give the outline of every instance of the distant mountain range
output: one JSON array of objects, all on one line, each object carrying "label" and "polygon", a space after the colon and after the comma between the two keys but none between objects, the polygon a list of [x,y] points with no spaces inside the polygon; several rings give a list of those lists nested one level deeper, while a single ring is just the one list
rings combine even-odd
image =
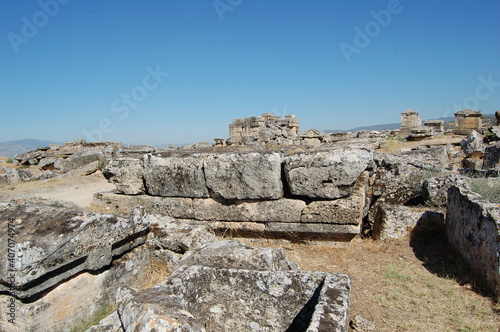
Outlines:
[{"label": "distant mountain range", "polygon": [[20,139],[22,140],[8,141],[0,142],[0,156],[11,158],[18,154],[23,153],[34,150],[40,147],[48,146],[51,144],[62,144],[62,142],[56,142],[44,140],[32,139]]}]

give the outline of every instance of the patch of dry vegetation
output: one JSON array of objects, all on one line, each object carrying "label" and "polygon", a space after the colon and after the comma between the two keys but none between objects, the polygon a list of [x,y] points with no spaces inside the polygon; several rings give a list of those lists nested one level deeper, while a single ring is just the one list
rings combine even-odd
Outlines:
[{"label": "patch of dry vegetation", "polygon": [[288,257],[299,264],[302,270],[312,270],[348,274],[352,277],[351,316],[360,315],[374,322],[378,331],[497,331],[500,325],[500,305],[493,300],[473,277],[466,265],[444,240],[442,225],[435,229],[417,230],[412,237],[386,242],[355,238],[349,248],[336,248],[327,244],[284,244],[270,243],[263,239],[258,244],[254,239],[251,245],[257,245],[284,248]]},{"label": "patch of dry vegetation", "polygon": [[171,274],[171,272],[167,265],[165,261],[155,257],[150,257],[150,262],[148,270],[145,272],[145,276],[142,281],[137,288],[140,289],[146,289],[166,280]]}]

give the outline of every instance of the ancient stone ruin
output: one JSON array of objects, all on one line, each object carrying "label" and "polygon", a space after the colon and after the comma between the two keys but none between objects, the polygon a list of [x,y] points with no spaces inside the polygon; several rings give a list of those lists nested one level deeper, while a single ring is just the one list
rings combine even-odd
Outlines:
[{"label": "ancient stone ruin", "polygon": [[[220,237],[230,235],[232,239],[259,238],[269,241],[326,241],[331,244],[346,245],[355,237],[371,237],[382,241],[411,235],[414,227],[424,224],[444,224],[449,240],[496,296],[500,295],[500,277],[498,249],[500,242],[498,205],[485,200],[471,190],[471,179],[460,174],[497,177],[500,170],[500,142],[488,142],[481,133],[471,129],[466,137],[456,137],[444,144],[423,140],[404,150],[387,153],[382,151],[383,143],[392,140],[391,131],[326,134],[318,130],[309,130],[299,136],[298,120],[294,116],[279,117],[264,113],[261,117],[234,120],[231,126],[232,134],[228,140],[159,149],[148,146],[124,146],[120,143],[74,141],[29,152],[15,157],[15,163],[36,166],[40,169],[39,180],[100,172],[115,186],[114,191],[95,193],[92,208],[106,213],[86,212],[80,207],[64,202],[31,198],[13,199],[0,203],[0,241],[9,244],[0,251],[0,301],[14,303],[19,312],[19,329],[12,329],[5,311],[0,311],[0,331],[66,330],[72,321],[98,311],[98,304],[109,302],[116,304],[117,310],[89,331],[145,331],[177,328],[192,331],[286,331],[348,331],[351,281],[349,275],[299,270],[299,266],[288,259],[283,249],[251,247],[235,241],[220,241]],[[411,136],[444,133],[443,120],[426,121],[423,127],[417,111],[404,111],[401,130]],[[8,168],[0,176],[0,185],[6,188],[20,182],[35,180],[28,170]],[[154,285],[143,287],[154,262],[161,262],[162,269],[173,272]],[[16,241],[9,241],[10,234],[16,234]],[[354,325],[363,323],[360,317]]]},{"label": "ancient stone ruin", "polygon": [[264,113],[260,116],[246,118],[234,119],[229,126],[229,142],[240,142],[257,141],[265,143],[278,140],[278,143],[285,143],[289,140],[293,141],[298,136],[300,129],[298,125],[299,121],[295,115],[286,115],[284,119],[280,116],[276,116],[271,113]]},{"label": "ancient stone ruin", "polygon": [[412,134],[412,130],[422,127],[422,120],[417,111],[411,110],[407,110],[403,112],[401,112],[401,125],[399,134],[403,137],[407,137]]},{"label": "ancient stone ruin", "polygon": [[482,121],[483,117],[481,111],[474,111],[470,109],[465,109],[455,113],[455,129],[452,131],[456,134],[467,135],[473,130],[480,132],[482,131]]}]

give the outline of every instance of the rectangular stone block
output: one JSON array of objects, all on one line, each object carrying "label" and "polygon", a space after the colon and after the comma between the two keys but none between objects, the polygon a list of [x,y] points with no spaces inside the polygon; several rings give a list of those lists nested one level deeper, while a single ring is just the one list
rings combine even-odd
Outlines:
[{"label": "rectangular stone block", "polygon": [[142,206],[150,213],[182,219],[194,219],[193,207],[191,198],[173,197],[160,197],[144,195],[136,195],[132,196],[110,193],[106,193],[102,194],[97,194],[94,199],[93,205],[97,206],[114,213],[129,213],[137,206]]},{"label": "rectangular stone block", "polygon": [[244,199],[260,199],[264,200],[273,199],[280,199],[283,195],[283,185],[281,181],[281,156],[277,153],[273,153],[252,152],[250,153],[232,153],[216,154],[208,156],[204,162],[204,168],[207,187],[217,195],[227,200]]},{"label": "rectangular stone block", "polygon": [[195,219],[205,221],[236,221],[243,222],[247,221],[260,222],[281,222],[285,223],[294,222],[300,222],[301,214],[302,210],[306,205],[304,201],[300,200],[286,199],[284,198],[279,200],[263,201],[241,201],[231,204],[225,204],[212,199],[193,199],[193,207]]},{"label": "rectangular stone block", "polygon": [[366,187],[368,186],[369,172],[363,172],[363,173],[358,180],[352,195],[348,197],[330,201],[314,201],[307,205],[302,212],[301,221],[307,223],[311,222],[315,223],[344,224],[358,225],[362,223],[366,198]]},{"label": "rectangular stone block", "polygon": [[156,196],[171,197],[184,197],[193,198],[210,197],[206,186],[203,168],[203,161],[206,156],[198,154],[193,154],[188,156],[173,155],[162,157],[147,155],[144,158],[144,174],[145,186],[148,194]]},{"label": "rectangular stone block", "polygon": [[499,252],[500,244],[500,205],[486,201],[479,195],[459,186],[452,186],[448,191],[448,196],[446,218],[446,231],[450,244],[456,248],[468,263],[471,268],[486,282],[495,296],[500,297],[500,256]]},{"label": "rectangular stone block", "polygon": [[287,238],[291,240],[313,240],[336,241],[349,241],[359,234],[361,229],[361,225],[348,225],[326,224],[304,223],[280,223],[272,222],[266,224],[265,231],[268,237]]},{"label": "rectangular stone block", "polygon": [[373,148],[368,146],[365,148],[348,148],[312,153],[300,153],[289,156],[284,159],[284,169],[286,178],[291,194],[295,196],[304,196],[312,198],[318,198],[333,199],[350,196],[353,190],[357,180],[363,172],[373,160]]}]

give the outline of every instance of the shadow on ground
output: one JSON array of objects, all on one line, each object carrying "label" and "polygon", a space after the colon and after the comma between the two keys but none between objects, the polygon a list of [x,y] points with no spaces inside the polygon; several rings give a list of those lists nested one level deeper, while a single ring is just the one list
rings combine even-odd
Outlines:
[{"label": "shadow on ground", "polygon": [[475,292],[486,297],[492,297],[492,295],[484,283],[468,266],[466,262],[461,256],[449,243],[446,234],[445,219],[443,214],[428,211],[420,218],[412,232],[410,238],[410,245],[416,257],[421,261],[423,266],[430,272],[442,278],[451,279],[455,280],[460,286],[468,286]]}]

